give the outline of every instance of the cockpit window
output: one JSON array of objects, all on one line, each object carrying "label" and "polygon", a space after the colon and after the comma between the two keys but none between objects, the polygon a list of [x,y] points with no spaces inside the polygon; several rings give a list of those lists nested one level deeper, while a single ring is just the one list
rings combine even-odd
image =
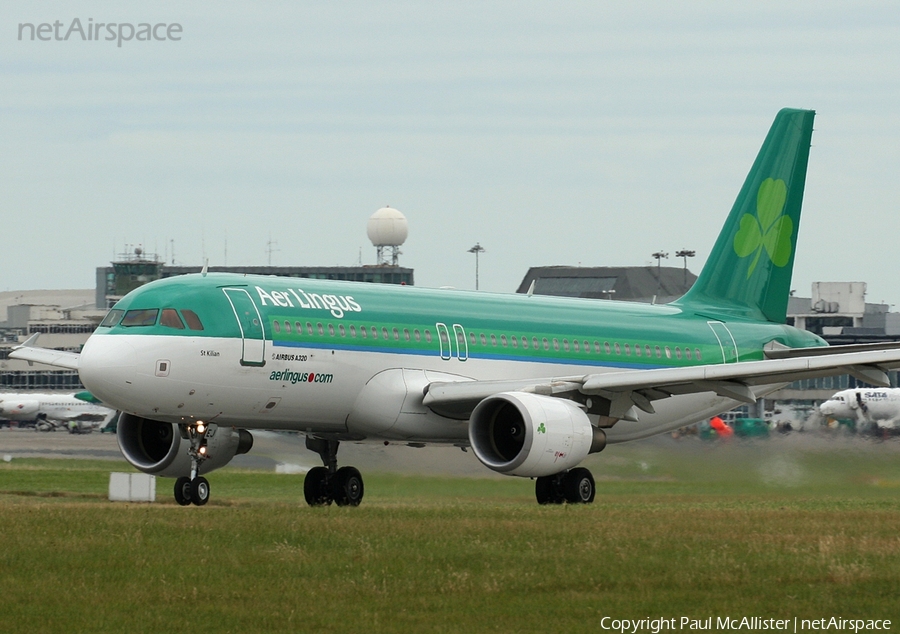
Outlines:
[{"label": "cockpit window", "polygon": [[122,317],[125,313],[125,311],[118,309],[114,309],[109,311],[103,320],[100,324],[100,327],[112,327],[116,325],[120,321]]},{"label": "cockpit window", "polygon": [[193,311],[185,309],[181,309],[181,313],[189,329],[197,331],[201,331],[205,329],[204,328],[197,314]]},{"label": "cockpit window", "polygon": [[159,309],[137,309],[127,311],[122,319],[121,326],[125,327],[146,326],[151,326],[155,324],[159,313]]},{"label": "cockpit window", "polygon": [[183,330],[185,327],[180,317],[175,309],[167,308],[169,309],[163,309],[161,316],[160,323],[163,326]]}]

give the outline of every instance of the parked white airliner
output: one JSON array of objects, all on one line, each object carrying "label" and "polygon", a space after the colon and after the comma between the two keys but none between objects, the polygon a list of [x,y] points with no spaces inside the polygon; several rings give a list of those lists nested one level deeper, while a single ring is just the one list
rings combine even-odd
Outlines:
[{"label": "parked white airliner", "polygon": [[823,415],[838,418],[854,419],[860,424],[873,426],[879,428],[894,429],[900,427],[900,388],[871,388],[854,388],[840,391],[819,406],[820,411]]}]

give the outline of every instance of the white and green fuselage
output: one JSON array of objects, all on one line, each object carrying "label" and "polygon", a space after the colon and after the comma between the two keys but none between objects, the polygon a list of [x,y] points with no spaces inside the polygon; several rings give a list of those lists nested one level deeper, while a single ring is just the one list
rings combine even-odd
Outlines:
[{"label": "white and green fuselage", "polygon": [[[519,379],[728,363],[763,359],[763,347],[772,342],[791,348],[823,345],[818,337],[782,324],[699,315],[677,306],[654,306],[633,303],[464,292],[305,279],[212,274],[179,277],[148,284],[122,300],[105,323],[116,324],[99,328],[82,353],[82,380],[98,398],[132,413],[174,423],[199,419],[248,428],[287,429],[352,438],[373,438],[419,442],[466,442],[467,420],[438,414],[421,405],[424,387],[433,381]],[[620,421],[607,431],[610,441],[645,436],[695,421],[735,404],[712,393],[679,396],[634,422]],[[386,372],[390,378],[373,393],[365,387]],[[194,314],[203,330],[191,329],[185,310]]]}]

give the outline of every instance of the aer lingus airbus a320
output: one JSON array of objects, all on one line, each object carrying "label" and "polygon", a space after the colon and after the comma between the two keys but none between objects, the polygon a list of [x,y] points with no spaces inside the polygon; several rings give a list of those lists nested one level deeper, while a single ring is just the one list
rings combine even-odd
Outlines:
[{"label": "aer lingus airbus a320", "polygon": [[755,399],[799,378],[849,373],[874,384],[887,385],[886,369],[900,366],[899,350],[857,346],[830,348],[816,335],[784,325],[810,146],[814,111],[784,109],[778,114],[697,282],[684,297],[668,305],[455,291],[307,279],[214,274],[187,275],[148,283],[119,300],[78,355],[36,348],[30,339],[10,356],[77,369],[85,386],[102,401],[122,411],[117,434],[124,457],[142,472],[177,478],[175,496],[179,503],[204,505],[211,489],[204,475],[251,448],[253,429],[299,430],[325,463],[307,473],[303,490],[308,504],[358,505],[363,496],[363,479],[356,468],[336,464],[340,441],[470,446],[485,467],[507,475],[536,478],[536,496],[539,503],[591,503],[596,492],[592,475],[578,464],[607,444],[643,438],[689,424]]}]

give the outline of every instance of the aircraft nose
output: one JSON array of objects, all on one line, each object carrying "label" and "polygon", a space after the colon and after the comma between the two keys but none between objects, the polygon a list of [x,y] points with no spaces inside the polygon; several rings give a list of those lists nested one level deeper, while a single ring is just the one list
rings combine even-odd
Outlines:
[{"label": "aircraft nose", "polygon": [[107,335],[89,337],[81,353],[79,363],[79,375],[83,384],[92,394],[105,403],[121,408],[120,400],[130,392],[134,382],[136,361],[136,353],[134,348],[123,336]]}]

